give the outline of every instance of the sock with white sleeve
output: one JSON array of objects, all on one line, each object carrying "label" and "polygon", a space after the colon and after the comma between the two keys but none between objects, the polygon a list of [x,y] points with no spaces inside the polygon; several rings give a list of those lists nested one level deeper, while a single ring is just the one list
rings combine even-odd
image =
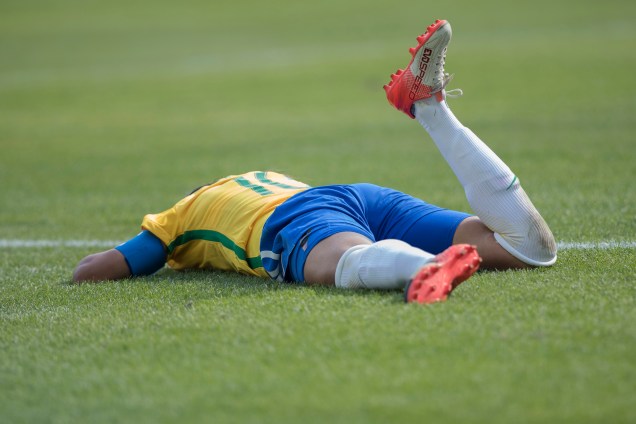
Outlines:
[{"label": "sock with white sleeve", "polygon": [[468,128],[462,125],[449,108],[445,100],[439,101],[433,97],[414,103],[414,114],[419,123],[426,129],[464,188],[470,206],[483,223],[495,233],[495,238],[501,246],[518,259],[531,265],[542,266],[552,265],[556,260],[556,244],[549,228],[522,188],[518,179],[501,159]]},{"label": "sock with white sleeve", "polygon": [[361,245],[352,247],[343,254],[337,266],[335,278],[336,286],[340,288],[396,289],[400,289],[404,287],[421,267],[433,259],[434,255],[399,240],[391,239],[381,241],[368,245]]}]

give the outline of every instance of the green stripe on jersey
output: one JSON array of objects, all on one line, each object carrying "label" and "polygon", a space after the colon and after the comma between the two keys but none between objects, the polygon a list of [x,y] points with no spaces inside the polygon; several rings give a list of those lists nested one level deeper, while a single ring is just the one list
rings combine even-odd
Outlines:
[{"label": "green stripe on jersey", "polygon": [[193,230],[191,231],[187,231],[177,237],[166,247],[169,254],[173,252],[177,247],[187,243],[187,242],[199,240],[202,241],[215,242],[219,243],[224,247],[234,252],[238,259],[245,261],[252,270],[263,266],[260,256],[248,258],[244,249],[235,244],[231,239],[219,232],[211,230]]},{"label": "green stripe on jersey", "polygon": [[242,186],[250,189],[261,195],[267,195],[272,194],[274,193],[260,185],[257,185],[250,182],[250,181],[243,177],[238,177],[234,179],[238,184]]}]

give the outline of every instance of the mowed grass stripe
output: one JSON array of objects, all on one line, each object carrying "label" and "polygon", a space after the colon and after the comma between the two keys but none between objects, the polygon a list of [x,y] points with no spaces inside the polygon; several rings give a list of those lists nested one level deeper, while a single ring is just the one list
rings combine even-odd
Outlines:
[{"label": "mowed grass stripe", "polygon": [[[63,240],[45,239],[0,239],[0,248],[48,248],[53,247],[84,248],[89,247],[102,248],[115,247],[125,241],[78,239]],[[605,241],[591,241],[583,242],[563,241],[557,242],[558,250],[589,250],[628,249],[632,249],[636,248],[636,241],[626,240],[607,240]]]}]

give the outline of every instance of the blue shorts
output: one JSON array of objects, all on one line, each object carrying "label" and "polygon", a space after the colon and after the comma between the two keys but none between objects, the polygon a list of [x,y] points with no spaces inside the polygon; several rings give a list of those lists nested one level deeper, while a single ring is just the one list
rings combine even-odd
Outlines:
[{"label": "blue shorts", "polygon": [[373,242],[388,239],[398,239],[436,255],[451,246],[454,234],[459,224],[470,215],[465,213],[443,209],[393,189],[363,183],[350,185],[333,185],[313,188],[295,195],[276,208],[264,225],[260,244],[261,256],[264,268],[272,278],[281,281],[304,282],[304,267],[308,254],[319,242],[332,235],[343,232],[359,233]]}]

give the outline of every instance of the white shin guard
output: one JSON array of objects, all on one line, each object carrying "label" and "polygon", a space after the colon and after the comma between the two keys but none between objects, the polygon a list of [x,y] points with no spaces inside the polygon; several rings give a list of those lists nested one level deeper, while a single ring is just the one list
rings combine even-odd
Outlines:
[{"label": "white shin guard", "polygon": [[337,266],[335,278],[336,286],[342,288],[394,289],[403,288],[418,270],[435,256],[402,241],[390,239],[381,241],[368,245],[360,245],[352,247],[343,254]]}]

